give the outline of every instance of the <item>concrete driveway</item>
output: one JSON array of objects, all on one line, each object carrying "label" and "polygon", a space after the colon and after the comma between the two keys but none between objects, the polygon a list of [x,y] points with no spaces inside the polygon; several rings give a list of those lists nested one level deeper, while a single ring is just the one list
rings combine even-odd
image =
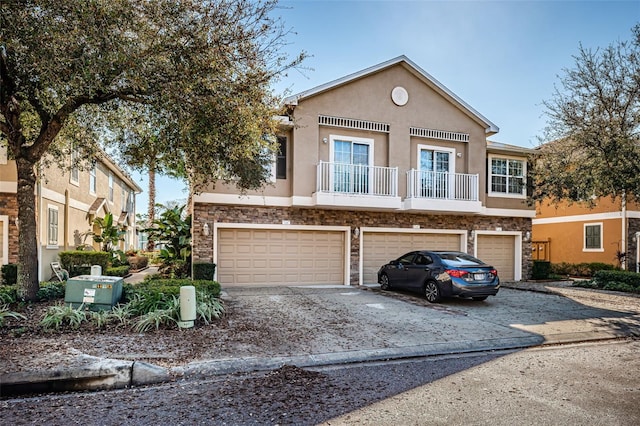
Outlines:
[{"label": "concrete driveway", "polygon": [[[191,364],[184,369],[187,374],[211,374],[265,368],[276,368],[286,363],[302,366],[399,358],[510,348],[521,348],[540,345],[640,336],[640,298],[581,289],[546,286],[530,292],[503,287],[498,295],[483,302],[454,298],[439,304],[429,304],[420,295],[401,292],[381,292],[379,288],[315,287],[226,288],[223,297],[238,309],[250,311],[255,321],[275,323],[273,339],[287,341],[273,352],[259,356],[241,356]],[[299,338],[285,340],[293,328]]]},{"label": "concrete driveway", "polygon": [[[1,389],[40,386],[64,389],[99,389],[132,386],[165,381],[171,377],[198,378],[219,374],[274,369],[287,364],[302,367],[502,349],[515,349],[548,344],[580,342],[640,336],[640,297],[618,293],[594,291],[549,284],[516,283],[512,286],[526,287],[531,291],[503,287],[497,295],[482,302],[456,298],[432,305],[419,295],[400,292],[382,292],[378,287],[293,287],[223,288],[223,300],[236,313],[229,328],[240,334],[224,340],[224,346],[207,345],[203,338],[201,356],[198,361],[175,357],[169,369],[130,358],[120,359],[117,355],[98,358],[76,353],[71,358],[67,352],[43,353],[29,350],[29,340],[22,342],[21,347],[35,365],[44,356],[47,366],[55,365],[54,370],[38,369],[0,375]],[[158,358],[153,347],[140,347],[139,360]]]}]

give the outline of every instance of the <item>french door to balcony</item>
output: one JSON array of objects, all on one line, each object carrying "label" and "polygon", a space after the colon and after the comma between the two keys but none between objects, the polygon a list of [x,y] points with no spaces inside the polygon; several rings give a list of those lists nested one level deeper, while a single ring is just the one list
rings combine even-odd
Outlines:
[{"label": "french door to balcony", "polygon": [[335,169],[333,175],[333,187],[334,191],[339,192],[365,194],[369,193],[369,182],[370,148],[369,144],[363,143],[359,143],[346,140],[333,140],[334,144],[333,148]]},{"label": "french door to balcony", "polygon": [[421,174],[420,189],[420,196],[428,198],[448,198],[449,188],[449,175],[451,163],[450,160],[450,152],[430,149],[420,149],[420,163],[419,165]]}]

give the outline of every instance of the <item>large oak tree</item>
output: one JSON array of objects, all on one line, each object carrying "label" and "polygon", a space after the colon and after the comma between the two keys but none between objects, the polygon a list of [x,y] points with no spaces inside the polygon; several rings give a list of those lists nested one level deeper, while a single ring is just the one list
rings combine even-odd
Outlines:
[{"label": "large oak tree", "polygon": [[547,142],[539,148],[533,171],[533,198],[538,201],[591,202],[599,197],[610,197],[629,200],[640,198],[640,23],[632,29],[633,38],[629,41],[617,41],[604,48],[590,49],[580,46],[573,69],[566,69],[552,98],[544,103],[549,121],[544,138]]},{"label": "large oak tree", "polygon": [[[33,300],[38,290],[35,203],[36,167],[47,161],[69,166],[70,149],[81,149],[89,157],[100,138],[111,138],[119,143],[119,149],[170,160],[162,165],[180,164],[194,183],[204,183],[215,179],[232,180],[244,189],[259,187],[267,177],[265,166],[271,157],[272,143],[262,135],[272,133],[278,100],[271,91],[272,83],[288,69],[299,65],[305,54],[289,59],[284,53],[288,32],[276,15],[277,0],[12,0],[0,2],[0,143],[7,143],[9,155],[16,161],[18,178],[17,189],[19,232],[18,286],[21,298]],[[142,121],[151,125],[158,139],[141,137],[119,138],[122,129],[135,129]],[[162,152],[152,151],[159,146]]]}]

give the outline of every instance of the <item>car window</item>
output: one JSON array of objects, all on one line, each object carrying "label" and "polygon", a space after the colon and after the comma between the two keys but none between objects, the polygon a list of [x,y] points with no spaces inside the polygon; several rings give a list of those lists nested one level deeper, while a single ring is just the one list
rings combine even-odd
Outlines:
[{"label": "car window", "polygon": [[409,253],[405,255],[398,259],[398,261],[400,264],[407,265],[411,264],[415,255],[415,253]]},{"label": "car window", "polygon": [[464,253],[441,253],[440,256],[443,262],[447,266],[452,266],[469,265],[484,265],[484,262],[474,257]]},{"label": "car window", "polygon": [[433,263],[433,261],[431,257],[426,255],[418,254],[416,257],[415,264],[418,265],[428,265],[432,263]]}]

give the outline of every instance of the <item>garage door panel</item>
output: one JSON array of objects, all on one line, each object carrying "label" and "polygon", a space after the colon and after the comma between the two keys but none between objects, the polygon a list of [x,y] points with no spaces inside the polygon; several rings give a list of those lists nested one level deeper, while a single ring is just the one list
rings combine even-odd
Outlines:
[{"label": "garage door panel", "polygon": [[261,229],[221,229],[218,233],[218,276],[221,283],[226,286],[241,284],[245,285],[258,284],[343,284],[344,276],[344,232],[336,231],[267,230]]},{"label": "garage door panel", "polygon": [[496,269],[501,280],[513,280],[515,267],[515,237],[511,236],[497,235],[477,235],[477,257],[486,263],[491,265]]},{"label": "garage door panel", "polygon": [[460,234],[440,233],[415,233],[393,232],[365,232],[363,236],[363,281],[367,284],[377,282],[377,272],[382,265],[401,256],[406,253],[413,250],[429,249],[448,250],[460,250]]}]

